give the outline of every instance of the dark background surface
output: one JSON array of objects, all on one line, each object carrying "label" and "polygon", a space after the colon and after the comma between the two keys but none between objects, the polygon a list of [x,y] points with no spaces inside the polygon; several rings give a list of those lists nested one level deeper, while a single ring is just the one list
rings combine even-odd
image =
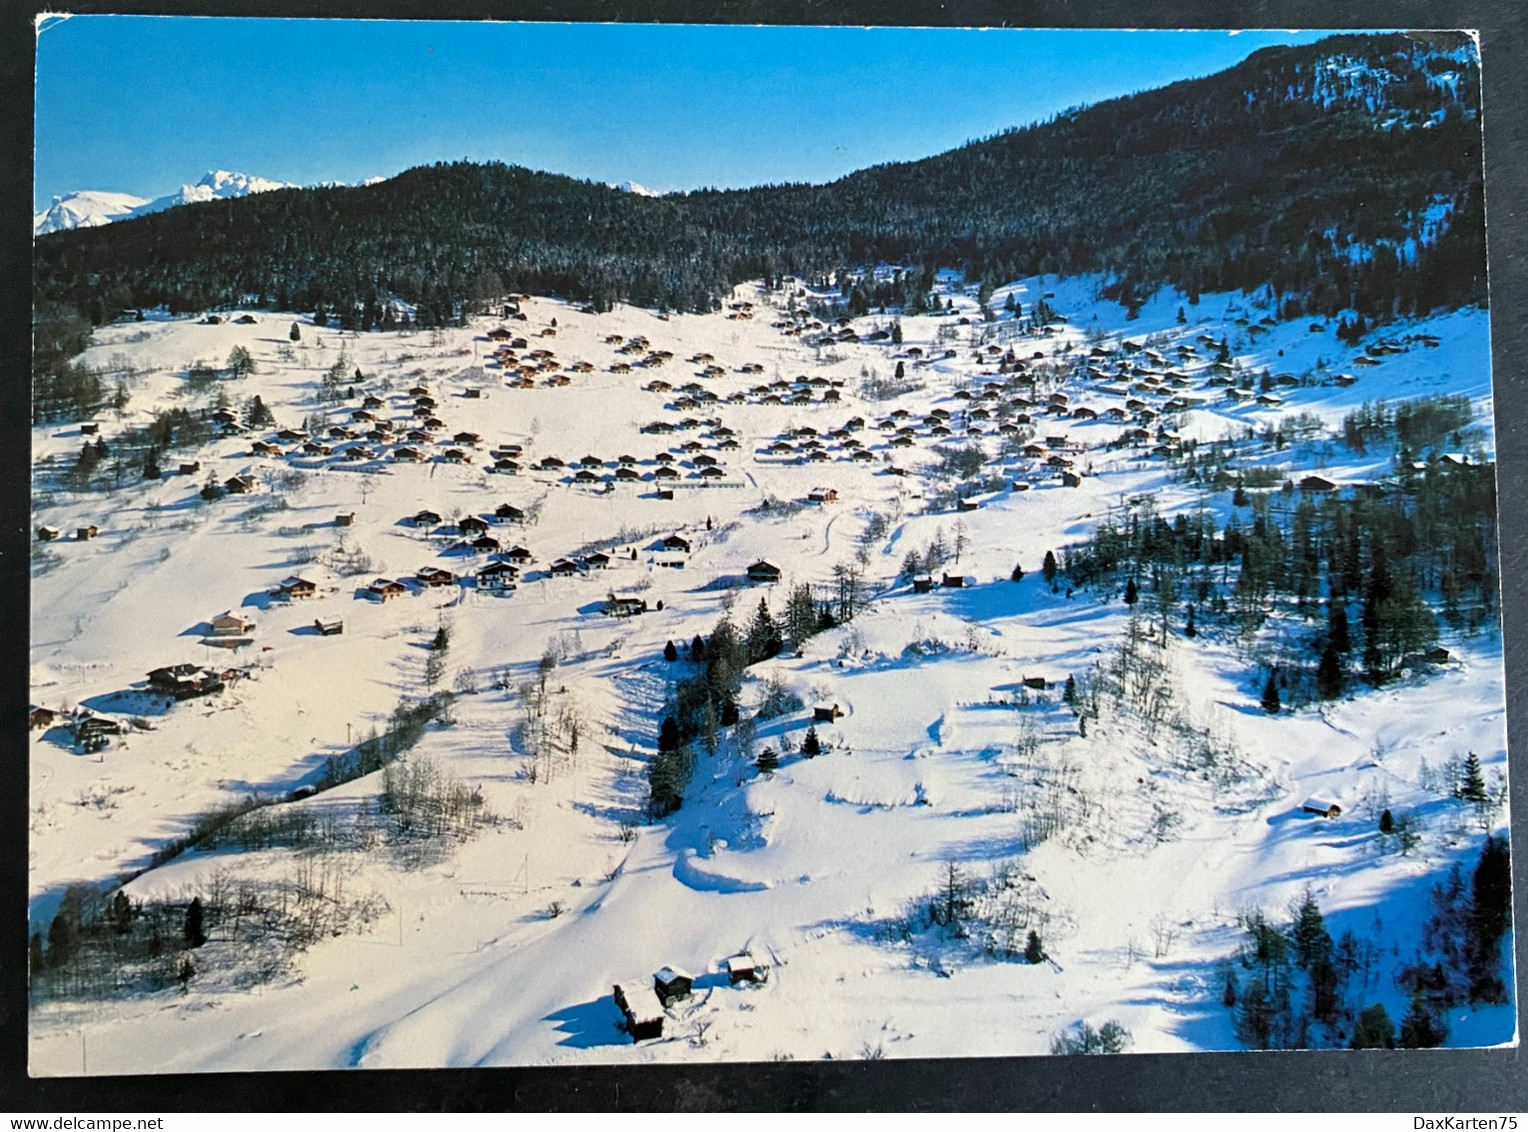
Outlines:
[{"label": "dark background surface", "polygon": [[[1117,1057],[715,1064],[651,1067],[332,1072],[32,1080],[26,1077],[26,733],[29,422],[27,381],[32,132],[33,18],[40,3],[0,0],[0,299],[0,634],[5,710],[0,742],[0,950],[0,1112],[348,1111],[647,1110],[1308,1110],[1444,1113],[1528,1111],[1528,1064],[1521,1050],[1130,1055]],[[1299,0],[1228,7],[1213,0],[1065,2],[724,0],[161,0],[71,0],[70,12],[308,17],[569,20],[652,22],[1071,27],[1478,28],[1482,59],[1488,228],[1510,751],[1520,761],[1528,735],[1528,516],[1528,115],[1528,5],[1521,0]],[[1512,776],[1517,923],[1528,924],[1528,772]],[[1522,935],[1515,935],[1518,971],[1528,956]],[[190,128],[196,107],[184,107]]]}]

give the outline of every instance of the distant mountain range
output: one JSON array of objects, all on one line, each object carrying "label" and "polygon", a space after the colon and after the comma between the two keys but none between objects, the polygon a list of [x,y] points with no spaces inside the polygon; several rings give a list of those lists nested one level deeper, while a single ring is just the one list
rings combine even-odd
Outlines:
[{"label": "distant mountain range", "polygon": [[[846,305],[919,308],[937,268],[952,268],[989,285],[1040,273],[1104,275],[1105,295],[1134,310],[1163,283],[1187,293],[1264,289],[1284,317],[1353,310],[1375,319],[1486,298],[1479,69],[1473,41],[1457,32],[1335,36],[1310,45],[1262,49],[1226,71],[1098,104],[919,160],[874,166],[827,183],[653,194],[633,184],[613,186],[493,162],[422,165],[374,186],[257,192],[192,208],[118,213],[132,220],[43,236],[34,256],[35,295],[85,312],[158,305],[185,311],[251,303],[286,310],[317,310],[366,328],[384,296],[404,297],[427,323],[453,322],[472,304],[507,290],[559,295],[605,309],[616,300],[656,308],[709,311],[737,282],[792,274],[841,284]],[[908,265],[894,295],[855,294],[851,276],[874,264]]]},{"label": "distant mountain range", "polygon": [[92,227],[160,211],[185,204],[221,199],[234,199],[257,193],[300,186],[237,172],[212,170],[194,184],[184,184],[175,192],[151,200],[122,193],[83,190],[54,198],[53,204],[45,211],[34,215],[34,235],[83,227]]}]

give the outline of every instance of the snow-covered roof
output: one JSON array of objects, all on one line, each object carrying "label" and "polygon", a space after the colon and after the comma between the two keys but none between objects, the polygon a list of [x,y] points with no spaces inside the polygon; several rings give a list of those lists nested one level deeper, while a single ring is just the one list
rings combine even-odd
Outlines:
[{"label": "snow-covered roof", "polygon": [[625,1009],[633,1022],[638,1024],[660,1021],[665,1017],[665,1011],[654,990],[644,983],[634,982],[630,984],[619,984],[618,988],[625,1001]]},{"label": "snow-covered roof", "polygon": [[695,977],[679,968],[666,966],[655,973],[654,978],[660,982],[667,984],[672,982],[676,979],[684,979],[693,982]]},{"label": "snow-covered roof", "polygon": [[757,970],[765,966],[748,953],[744,952],[724,959],[724,966],[729,972],[734,973],[741,971]]},{"label": "snow-covered roof", "polygon": [[1341,810],[1340,804],[1328,797],[1319,795],[1311,795],[1302,805],[1302,809],[1323,812],[1327,812],[1334,808]]}]

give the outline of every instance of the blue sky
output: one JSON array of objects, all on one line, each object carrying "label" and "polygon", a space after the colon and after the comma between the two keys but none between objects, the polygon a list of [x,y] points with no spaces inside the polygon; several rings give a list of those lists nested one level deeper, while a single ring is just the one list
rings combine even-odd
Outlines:
[{"label": "blue sky", "polygon": [[828,180],[869,164],[922,157],[1068,108],[1226,68],[1264,45],[1308,42],[1329,33],[1053,31],[541,24],[84,16],[46,23],[38,37],[35,204],[44,209],[54,195],[87,188],[158,196],[219,167],[297,183],[361,180],[440,160],[499,160],[601,181],[633,180],[660,190]]}]

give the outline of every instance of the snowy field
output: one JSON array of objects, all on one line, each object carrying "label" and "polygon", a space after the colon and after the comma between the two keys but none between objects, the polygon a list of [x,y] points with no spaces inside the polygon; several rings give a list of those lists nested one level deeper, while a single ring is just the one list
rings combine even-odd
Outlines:
[{"label": "snowy field", "polygon": [[[464,328],[354,335],[255,310],[249,324],[149,317],[99,329],[85,361],[129,373],[126,407],[98,421],[106,444],[167,408],[243,410],[257,394],[275,421],[163,456],[164,477],[80,495],[56,485],[87,439],[76,424],[34,428],[35,525],[63,531],[33,557],[32,703],[62,714],[84,708],[125,725],[103,750],[82,750],[59,718],[30,741],[30,922],[44,935],[70,884],[153,904],[313,870],[314,853],[280,846],[160,852],[208,811],[252,796],[341,825],[376,814],[383,771],[315,789],[403,699],[457,693],[404,759],[462,783],[485,818],[435,853],[408,853],[384,841],[320,855],[330,894],[356,913],[259,980],[215,929],[185,985],[37,1002],[30,1016],[33,1074],[101,1074],[278,1069],[1043,1054],[1074,1023],[1120,1022],[1137,1052],[1240,1048],[1221,990],[1252,908],[1281,921],[1309,889],[1335,937],[1350,928],[1377,949],[1360,998],[1401,1019],[1409,998],[1392,977],[1417,948],[1431,888],[1457,861],[1468,875],[1505,808],[1486,819],[1437,789],[1436,769],[1473,751],[1490,783],[1506,773],[1501,632],[1441,633],[1449,660],[1315,706],[1267,714],[1243,644],[1219,622],[1159,650],[1177,711],[1231,754],[1224,779],[1187,770],[1174,738],[1107,704],[1082,731],[1061,690],[1117,654],[1132,614],[1116,590],[1046,585],[1040,563],[1150,497],[1158,513],[1232,513],[1231,493],[1186,483],[1150,442],[1111,448],[1147,403],[1176,421],[1176,440],[1239,447],[1242,462],[1354,485],[1390,472],[1393,452],[1355,453],[1338,439],[1343,417],[1366,402],[1464,393],[1476,409],[1475,459],[1492,459],[1488,316],[1478,309],[1388,327],[1352,348],[1320,319],[1275,323],[1245,296],[1156,297],[1133,318],[1097,297],[1098,279],[1030,279],[996,290],[984,323],[973,289],[942,279],[940,314],[860,316],[829,346],[784,312],[791,291],[741,286],[722,312],[664,316],[629,307],[597,315],[549,298],[521,300],[522,321],[480,317]],[[748,669],[739,703],[750,716],[770,684],[802,704],[700,754],[680,810],[649,821],[646,776],[672,680],[693,670],[681,656],[729,610],[739,628],[802,582],[827,592],[861,550],[867,600],[856,617]],[[1039,963],[920,919],[953,870],[1045,946]],[[662,1038],[632,1043],[611,995],[669,965],[694,976],[693,993],[667,1008]],[[979,445],[989,489],[956,511],[935,471],[941,447]],[[238,672],[218,694],[175,701],[144,689],[150,670],[185,663]],[[1448,1045],[1514,1043],[1512,1006],[1453,1009]],[[1009,356],[1041,373],[1014,432],[983,391]],[[490,593],[476,578],[495,558],[457,523],[474,515],[503,549],[526,548],[512,592]],[[1291,377],[1236,399],[1213,364],[1224,336],[1237,371]],[[960,551],[916,594],[900,566],[936,540]],[[1403,855],[1376,832],[1379,808],[1415,815],[1421,839]],[[254,620],[240,648],[214,648],[211,619],[228,610]],[[1159,355],[1127,382],[1104,356],[1126,339]],[[730,984],[721,961],[746,950],[770,968],[767,982]],[[238,345],[255,363],[249,376],[191,382],[189,368],[221,366]],[[1033,332],[1003,310],[1010,293],[1026,312],[1041,299],[1067,320]],[[326,435],[330,427],[365,434],[364,397],[397,428],[384,441]],[[1280,451],[1260,449],[1249,434],[1302,416],[1301,432]],[[814,708],[835,706],[818,758],[799,753]],[[204,501],[204,484],[252,475],[251,492]],[[509,363],[488,334],[499,327],[524,340]],[[612,595],[647,603],[640,615],[607,616]],[[760,560],[780,568],[775,586],[744,580]],[[1337,818],[1301,812],[1312,795],[1340,804]],[[325,373],[338,366],[340,401],[319,400]],[[366,592],[379,577],[405,583],[385,602]],[[292,576],[315,583],[311,598],[278,592]],[[428,567],[460,579],[436,588],[415,580]],[[752,765],[765,746],[780,754],[773,774]],[[690,382],[715,396],[675,407]],[[551,566],[601,550],[609,563]],[[421,462],[388,458],[400,445],[420,448]],[[883,398],[901,361],[905,391]],[[404,437],[433,414],[430,440]]]}]

